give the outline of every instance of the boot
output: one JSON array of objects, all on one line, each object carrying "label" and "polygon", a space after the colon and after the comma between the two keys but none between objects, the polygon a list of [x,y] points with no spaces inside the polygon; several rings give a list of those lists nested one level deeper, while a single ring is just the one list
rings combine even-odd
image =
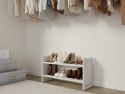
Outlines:
[{"label": "boot", "polygon": [[72,70],[71,69],[66,71],[66,76],[69,78],[71,78],[72,74]]},{"label": "boot", "polygon": [[75,78],[77,75],[77,70],[73,70],[72,73],[72,74],[71,78]]},{"label": "boot", "polygon": [[77,74],[76,79],[82,79],[82,73],[83,75],[82,68],[78,68],[77,70]]},{"label": "boot", "polygon": [[50,64],[49,63],[48,68],[47,74],[50,75],[51,75],[52,71],[52,64]]},{"label": "boot", "polygon": [[56,65],[52,65],[52,71],[51,75],[53,75],[58,72],[58,66]]}]

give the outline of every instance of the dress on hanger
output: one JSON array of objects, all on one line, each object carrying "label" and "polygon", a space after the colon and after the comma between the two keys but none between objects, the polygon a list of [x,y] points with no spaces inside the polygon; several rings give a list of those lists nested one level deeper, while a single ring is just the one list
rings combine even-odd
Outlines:
[{"label": "dress on hanger", "polygon": [[8,0],[8,4],[11,17],[12,16],[20,16],[20,0]]}]

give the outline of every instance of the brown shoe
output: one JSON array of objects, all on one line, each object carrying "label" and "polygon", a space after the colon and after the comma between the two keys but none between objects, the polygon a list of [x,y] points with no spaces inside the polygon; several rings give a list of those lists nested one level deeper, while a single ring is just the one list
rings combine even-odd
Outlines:
[{"label": "brown shoe", "polygon": [[82,68],[78,68],[77,70],[77,74],[76,79],[82,79],[82,73],[83,75]]},{"label": "brown shoe", "polygon": [[53,75],[58,72],[58,65],[52,65],[52,71],[51,75]]},{"label": "brown shoe", "polygon": [[50,64],[49,63],[48,68],[47,74],[50,75],[52,74],[52,64]]}]

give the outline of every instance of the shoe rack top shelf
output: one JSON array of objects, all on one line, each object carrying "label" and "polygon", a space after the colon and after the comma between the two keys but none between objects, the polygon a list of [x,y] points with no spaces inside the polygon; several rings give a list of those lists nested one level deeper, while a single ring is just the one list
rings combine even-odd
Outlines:
[{"label": "shoe rack top shelf", "polygon": [[59,62],[41,62],[44,64],[52,64],[65,66],[74,67],[83,67],[83,65],[81,64],[70,64]]}]

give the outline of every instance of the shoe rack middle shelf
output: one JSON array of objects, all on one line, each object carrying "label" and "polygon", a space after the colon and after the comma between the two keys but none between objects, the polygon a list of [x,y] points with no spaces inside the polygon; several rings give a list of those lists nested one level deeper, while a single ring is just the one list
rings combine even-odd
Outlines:
[{"label": "shoe rack middle shelf", "polygon": [[43,64],[50,64],[59,65],[71,67],[83,67],[83,65],[81,64],[70,64],[59,62],[43,62]]}]

